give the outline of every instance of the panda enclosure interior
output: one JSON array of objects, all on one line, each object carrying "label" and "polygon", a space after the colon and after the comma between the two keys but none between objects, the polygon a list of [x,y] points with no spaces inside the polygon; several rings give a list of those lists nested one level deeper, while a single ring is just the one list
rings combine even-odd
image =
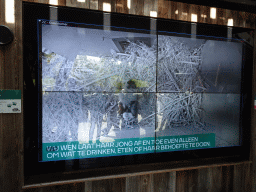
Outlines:
[{"label": "panda enclosure interior", "polygon": [[216,133],[216,147],[239,145],[240,90],[242,55],[242,45],[238,43],[164,35],[157,35],[149,34],[69,27],[53,25],[42,25],[42,110],[42,129],[43,143],[70,141],[87,141],[91,140],[110,141],[117,138],[152,137],[212,133]]}]

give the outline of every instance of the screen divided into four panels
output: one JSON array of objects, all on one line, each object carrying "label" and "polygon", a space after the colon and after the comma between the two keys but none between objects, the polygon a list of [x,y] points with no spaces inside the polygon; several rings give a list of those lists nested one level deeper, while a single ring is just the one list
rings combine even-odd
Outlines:
[{"label": "screen divided into four panels", "polygon": [[72,23],[54,23],[44,20],[39,20],[39,47],[42,66],[40,72],[41,79],[42,115],[42,161],[50,161],[148,153],[189,150],[239,145],[240,93],[241,72],[242,64],[242,44],[237,42],[193,38],[184,36],[171,35],[167,32],[157,35],[146,30],[141,32],[122,29],[105,30],[100,26],[72,25]]}]

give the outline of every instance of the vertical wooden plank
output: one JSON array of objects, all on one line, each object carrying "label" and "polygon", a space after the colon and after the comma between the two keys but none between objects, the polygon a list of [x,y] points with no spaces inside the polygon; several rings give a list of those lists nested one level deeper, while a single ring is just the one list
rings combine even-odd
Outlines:
[{"label": "vertical wooden plank", "polygon": [[[17,66],[17,73],[15,77],[15,83],[17,87],[16,89],[22,90],[21,91],[21,100],[23,104],[23,84],[24,86],[23,78],[23,46],[22,27],[22,0],[16,0],[15,3],[15,19],[16,41],[16,53],[15,62]],[[23,153],[24,155],[24,151],[23,144],[24,144],[23,137],[24,130],[23,123],[23,105],[22,103],[21,109],[22,113],[21,114],[17,114],[17,120],[16,124],[12,125],[15,127],[16,131],[17,138],[16,144],[18,147],[17,155],[18,159],[18,170],[16,173],[16,177],[18,178],[19,186],[20,190],[24,183],[24,172],[23,167],[24,161],[23,163],[24,158]]]},{"label": "vertical wooden plank", "polygon": [[171,5],[171,19],[176,20],[178,20],[179,11],[178,8],[178,3],[177,2],[173,2],[172,0]]},{"label": "vertical wooden plank", "polygon": [[246,28],[251,28],[251,24],[252,26],[251,21],[251,13],[246,12],[245,15],[246,24]]},{"label": "vertical wooden plank", "polygon": [[[198,170],[194,169],[192,170],[188,170],[180,171],[176,173],[176,191],[179,192],[185,191],[188,192],[196,191],[197,189],[197,188]],[[200,189],[201,191],[201,188]]]},{"label": "vertical wooden plank", "polygon": [[177,20],[181,20],[182,18],[182,10],[183,12],[182,8],[182,4],[184,3],[178,2],[177,3],[177,11],[176,9],[175,14],[177,14]]},{"label": "vertical wooden plank", "polygon": [[155,0],[144,0],[144,15],[146,16],[150,16],[150,12],[152,11],[157,12],[157,1]]},{"label": "vertical wooden plank", "polygon": [[252,29],[256,29],[256,14],[252,14],[252,23],[253,21]]},{"label": "vertical wooden plank", "polygon": [[248,13],[248,18],[247,16],[248,20],[248,28],[254,28],[255,22],[254,18],[254,14],[252,13]]},{"label": "vertical wooden plank", "polygon": [[104,192],[108,191],[123,192],[125,191],[125,178],[117,178],[115,179],[109,179],[94,181],[92,181],[92,191],[95,192]]},{"label": "vertical wooden plank", "polygon": [[201,6],[200,4],[199,9],[199,13],[198,22],[203,23],[208,23],[210,20],[210,7],[205,6]]},{"label": "vertical wooden plank", "polygon": [[243,165],[241,164],[237,164],[239,165],[235,165],[234,168],[234,174],[233,181],[234,187],[233,185],[234,191],[235,192],[243,191],[242,190],[242,173]]},{"label": "vertical wooden plank", "polygon": [[221,191],[222,177],[222,167],[211,167],[207,169],[208,171],[208,191],[213,192],[217,191]]},{"label": "vertical wooden plank", "polygon": [[128,12],[127,1],[128,0],[116,0],[116,12],[121,13],[123,13],[128,14],[129,10]]},{"label": "vertical wooden plank", "polygon": [[249,163],[245,163],[243,164],[236,165],[235,164],[234,169],[233,186],[234,192],[243,191],[251,191],[252,187],[252,177],[251,164]]},{"label": "vertical wooden plank", "polygon": [[188,21],[189,15],[188,17],[189,11],[189,4],[185,3],[183,3],[177,2],[178,16],[178,20],[187,21]]},{"label": "vertical wooden plank", "polygon": [[66,6],[72,7],[76,7],[77,0],[66,0]]},{"label": "vertical wooden plank", "polygon": [[89,0],[89,8],[93,10],[98,10],[98,0]]},{"label": "vertical wooden plank", "polygon": [[186,180],[186,176],[187,172],[185,171],[177,171],[176,176],[176,192],[186,191],[184,190],[187,189],[186,183],[187,184]]},{"label": "vertical wooden plank", "polygon": [[91,192],[92,190],[92,181],[86,181],[84,184],[84,190],[85,188],[84,192]]},{"label": "vertical wooden plank", "polygon": [[241,27],[242,25],[242,21],[241,12],[239,11],[237,11],[236,14],[237,19],[236,24],[237,27]]},{"label": "vertical wooden plank", "polygon": [[197,23],[199,21],[199,17],[200,13],[199,6],[194,4],[191,4],[189,10],[189,19],[188,17],[189,20],[187,21],[192,22],[192,14],[198,15],[197,16]]},{"label": "vertical wooden plank", "polygon": [[238,17],[240,22],[240,27],[247,28],[248,25],[247,20],[247,16],[246,12],[239,11],[238,13]]},{"label": "vertical wooden plank", "polygon": [[168,186],[169,182],[170,175],[167,171],[167,173],[163,173],[155,174],[153,175],[154,191],[163,192],[169,191],[170,190],[169,188],[169,184]]},{"label": "vertical wooden plank", "polygon": [[169,173],[169,179],[168,184],[169,188],[169,192],[175,192],[176,190],[176,171],[173,171]]},{"label": "vertical wooden plank", "polygon": [[202,168],[204,169],[199,169],[198,172],[198,189],[201,191],[208,191],[210,186],[208,186],[212,184],[208,183],[212,180],[209,179],[209,172],[208,168]]},{"label": "vertical wooden plank", "polygon": [[226,25],[227,23],[226,14],[226,10],[221,8],[217,8],[217,24],[220,25]]},{"label": "vertical wooden plank", "polygon": [[233,19],[233,26],[235,27],[239,27],[238,13],[238,11],[232,10],[230,11],[230,15]]},{"label": "vertical wooden plank", "polygon": [[163,18],[167,19],[169,18],[170,20],[171,16],[171,1],[161,0],[156,1],[158,2],[157,7],[158,8],[157,15],[159,18]]},{"label": "vertical wooden plank", "polygon": [[183,5],[184,21],[186,21],[190,22],[191,21],[190,6],[192,5],[185,3]]},{"label": "vertical wooden plank", "polygon": [[131,7],[129,11],[129,14],[140,15],[144,15],[144,0],[130,0],[131,4]]},{"label": "vertical wooden plank", "polygon": [[234,166],[225,166],[223,167],[222,168],[222,181],[221,186],[222,184],[222,189],[221,191],[225,192],[225,191],[229,192],[227,191],[231,191],[235,190],[233,188],[233,180],[234,170]]},{"label": "vertical wooden plank", "polygon": [[[61,6],[66,6],[66,0],[58,0],[58,5]],[[85,0],[87,1],[89,0]]]},{"label": "vertical wooden plank", "polygon": [[[76,0],[65,0],[66,2],[65,1],[66,6],[74,7],[83,8],[89,8],[89,0],[84,0],[84,2],[79,2]],[[60,0],[59,0],[59,4],[60,2]]]},{"label": "vertical wooden plank", "polygon": [[252,187],[252,173],[253,175],[252,168],[252,164],[250,163],[245,163],[244,166],[244,174],[243,172],[244,176],[244,186],[243,191],[251,191]]},{"label": "vertical wooden plank", "polygon": [[126,192],[153,192],[152,185],[153,185],[152,180],[152,175],[140,175],[142,176],[127,177],[126,180]]}]

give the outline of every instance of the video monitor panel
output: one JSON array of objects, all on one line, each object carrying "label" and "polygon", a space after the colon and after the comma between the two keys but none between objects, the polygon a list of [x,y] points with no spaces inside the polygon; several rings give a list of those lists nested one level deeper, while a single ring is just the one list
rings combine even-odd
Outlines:
[{"label": "video monitor panel", "polygon": [[[172,33],[161,31],[158,37],[158,41],[157,84],[158,97],[157,117],[156,138],[183,135],[184,139],[189,141],[185,147],[185,145],[179,150],[185,150],[200,147],[224,147],[237,146],[241,145],[240,140],[241,122],[241,82],[243,62],[243,43],[238,40],[229,40],[224,38],[216,37],[193,38],[188,34],[181,36],[177,33]],[[166,145],[167,149],[181,143],[175,140],[174,144]],[[209,138],[205,141],[200,141],[198,134]],[[196,138],[193,142],[188,140],[193,136]]]},{"label": "video monitor panel", "polygon": [[228,41],[215,37],[193,38],[188,34],[182,35],[162,31],[158,33],[148,30],[139,30],[121,27],[45,20],[38,20],[39,34],[39,47],[42,65],[40,70],[42,109],[41,144],[42,148],[41,161],[51,161],[140,154],[177,151],[236,146],[240,146],[240,122],[241,82],[243,50],[243,44],[236,40]]},{"label": "video monitor panel", "polygon": [[72,23],[64,23],[55,21],[39,20],[40,46],[41,61],[42,123],[42,161],[88,158],[146,153],[140,150],[143,138],[155,139],[156,75],[156,55],[157,37],[148,30],[134,31],[112,27],[113,30],[106,30],[103,26]]}]

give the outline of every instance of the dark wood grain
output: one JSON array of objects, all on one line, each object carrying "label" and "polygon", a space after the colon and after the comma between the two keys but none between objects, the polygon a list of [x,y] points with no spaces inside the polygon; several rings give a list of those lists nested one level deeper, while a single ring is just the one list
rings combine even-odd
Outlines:
[{"label": "dark wood grain", "polygon": [[[17,65],[17,72],[15,78],[16,89],[21,90],[21,101],[23,104],[23,88],[24,84],[23,79],[23,58],[22,27],[22,0],[18,0],[16,1],[15,2],[15,21],[16,45],[16,49],[15,62]],[[24,129],[23,125],[24,125],[23,119],[23,115],[24,107],[22,103],[21,110],[22,113],[16,114],[16,122],[15,127],[16,137],[13,139],[16,139],[16,144],[18,148],[18,150],[16,154],[18,158],[17,167],[18,171],[16,172],[16,176],[18,179],[19,188],[21,189],[21,188],[24,184],[24,172],[23,167],[24,161],[23,163],[24,157],[24,151],[23,144],[24,142],[23,137]]]},{"label": "dark wood grain", "polygon": [[129,11],[129,14],[138,15],[144,15],[144,0],[130,0],[131,2],[131,7]]},{"label": "dark wood grain", "polygon": [[222,176],[221,172],[222,174],[222,167],[217,167],[215,168],[211,167],[207,169],[208,171],[208,179],[209,189],[211,190],[208,190],[214,192],[217,191],[221,191]]},{"label": "dark wood grain", "polygon": [[157,13],[157,9],[158,11],[157,7],[158,3],[157,5],[157,1],[153,0],[144,0],[144,15],[146,16],[150,16],[150,12],[153,11]]},{"label": "dark wood grain", "polygon": [[77,0],[66,0],[66,6],[72,7],[76,7]]},{"label": "dark wood grain", "polygon": [[153,175],[151,174],[147,175],[144,175],[131,177],[127,177],[126,180],[126,192],[149,192],[153,191]]},{"label": "dark wood grain", "polygon": [[170,179],[170,175],[168,171],[167,173],[163,173],[155,174],[153,176],[154,187],[154,191],[163,192],[170,191],[169,181]]},{"label": "dark wood grain", "polygon": [[248,25],[247,27],[250,28],[254,28],[255,22],[254,14],[252,13],[248,13],[247,19]]},{"label": "dark wood grain", "polygon": [[[66,0],[58,0],[58,5],[61,6],[66,6]],[[89,0],[85,0],[87,1]]]},{"label": "dark wood grain", "polygon": [[222,182],[221,184],[222,190],[220,190],[226,192],[231,191],[235,190],[233,188],[233,178],[234,170],[234,166],[224,166],[226,167],[222,167]]},{"label": "dark wood grain", "polygon": [[221,8],[217,8],[217,24],[220,25],[226,25],[227,24],[226,11],[226,10]]},{"label": "dark wood grain", "polygon": [[176,190],[176,173],[178,172],[174,171],[171,171],[169,174],[169,179],[168,184],[169,188],[169,192],[175,192]]},{"label": "dark wood grain", "polygon": [[121,13],[123,13],[128,14],[129,12],[127,5],[127,0],[116,0],[116,12]]},{"label": "dark wood grain", "polygon": [[177,18],[178,20],[187,21],[187,16],[188,14],[186,8],[185,10],[185,6],[184,3],[178,2],[177,3],[177,7],[178,13]]},{"label": "dark wood grain", "polygon": [[91,192],[92,190],[92,181],[88,181],[84,182],[84,190],[85,188],[84,192]]},{"label": "dark wood grain", "polygon": [[93,10],[98,10],[98,0],[89,0],[89,8]]},{"label": "dark wood grain", "polygon": [[196,5],[192,4],[191,6],[190,4],[189,13],[189,21],[188,19],[189,23],[191,21],[192,23],[192,14],[198,15],[197,16],[197,23],[199,20],[200,10],[198,5]]},{"label": "dark wood grain", "polygon": [[176,20],[178,20],[178,16],[179,12],[177,2],[171,2],[171,19]]},{"label": "dark wood grain", "polygon": [[204,6],[199,6],[199,13],[198,22],[203,23],[208,23],[210,20],[210,7]]},{"label": "dark wood grain", "polygon": [[234,18],[233,19],[233,26],[235,27],[239,27],[238,13],[238,11],[232,10],[230,10],[230,17]]},{"label": "dark wood grain", "polygon": [[245,12],[239,11],[238,14],[238,18],[240,22],[239,21],[240,25],[239,23],[240,26],[239,27],[247,28],[246,18],[247,14]]},{"label": "dark wood grain", "polygon": [[172,2],[171,1],[161,0],[156,1],[158,2],[157,9],[158,7],[158,17],[168,19],[172,18],[171,17],[171,4]]},{"label": "dark wood grain", "polygon": [[244,164],[240,165],[235,165],[234,168],[233,185],[234,183],[233,188],[234,190],[232,191],[251,191],[252,187],[252,173],[251,164]]},{"label": "dark wood grain", "polygon": [[195,191],[197,190],[197,186],[198,170],[194,169],[195,170],[178,171],[176,174],[176,191],[179,192],[185,191],[190,192]]},{"label": "dark wood grain", "polygon": [[197,180],[198,187],[197,185],[198,189],[199,189],[203,191],[209,191],[209,190],[212,185],[213,184],[209,182],[211,182],[211,178],[209,178],[209,168],[205,168],[203,169],[199,169],[198,172],[198,179],[197,177],[198,181]]},{"label": "dark wood grain", "polygon": [[113,192],[125,192],[125,178],[117,178],[115,179],[110,179],[94,181],[92,183],[92,191],[95,192],[108,192],[106,191]]}]

